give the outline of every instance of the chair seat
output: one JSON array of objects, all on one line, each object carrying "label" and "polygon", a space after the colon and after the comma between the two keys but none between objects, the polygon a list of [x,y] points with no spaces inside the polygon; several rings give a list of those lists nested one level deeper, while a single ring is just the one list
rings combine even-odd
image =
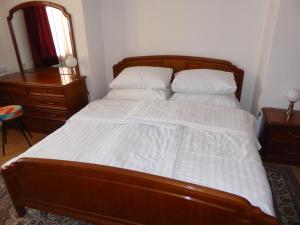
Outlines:
[{"label": "chair seat", "polygon": [[0,121],[5,121],[14,119],[20,117],[23,113],[22,106],[18,105],[7,105],[9,106],[0,107]]}]

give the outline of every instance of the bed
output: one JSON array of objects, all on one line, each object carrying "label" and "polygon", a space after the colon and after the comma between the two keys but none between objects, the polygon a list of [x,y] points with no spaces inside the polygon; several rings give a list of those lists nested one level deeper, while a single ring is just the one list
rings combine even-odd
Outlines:
[{"label": "bed", "polygon": [[[84,220],[99,224],[182,224],[186,225],[195,224],[211,225],[216,224],[235,224],[272,225],[278,224],[273,211],[270,191],[260,158],[254,147],[256,138],[250,131],[249,115],[241,110],[219,107],[202,106],[185,102],[168,101],[140,102],[125,101],[121,104],[115,101],[102,100],[92,103],[73,117],[61,128],[20,156],[2,166],[1,171],[19,217],[24,215],[27,207]],[[243,80],[243,71],[228,61],[186,56],[149,56],[126,58],[113,67],[115,78],[125,68],[136,66],[156,66],[173,68],[175,72],[190,69],[207,69],[233,72],[237,86],[236,97],[240,99]],[[203,148],[205,152],[197,153],[198,145],[208,133],[216,141],[214,145],[206,144]],[[227,146],[224,157],[213,153],[220,151],[224,154],[223,147]],[[231,152],[231,142],[225,142],[228,138],[237,146]],[[210,116],[217,119],[210,120]],[[239,145],[243,151],[238,150]],[[180,139],[180,145],[176,144]]]}]

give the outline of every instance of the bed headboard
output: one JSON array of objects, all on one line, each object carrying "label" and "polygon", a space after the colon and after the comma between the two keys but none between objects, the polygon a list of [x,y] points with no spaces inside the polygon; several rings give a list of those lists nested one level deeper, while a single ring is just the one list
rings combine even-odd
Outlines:
[{"label": "bed headboard", "polygon": [[137,66],[153,66],[173,68],[174,73],[182,70],[193,69],[206,69],[219,70],[233,73],[237,86],[237,90],[235,94],[238,99],[240,100],[242,90],[244,71],[231,63],[231,62],[223,60],[217,59],[204,58],[200,57],[182,56],[161,55],[159,56],[150,56],[132,57],[123,59],[122,61],[115,65],[113,67],[114,78],[116,78],[123,69],[128,67]]}]

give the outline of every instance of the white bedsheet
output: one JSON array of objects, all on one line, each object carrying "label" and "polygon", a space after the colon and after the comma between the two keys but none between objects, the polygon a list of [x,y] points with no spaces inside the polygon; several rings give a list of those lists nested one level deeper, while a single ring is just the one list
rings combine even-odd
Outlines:
[{"label": "white bedsheet", "polygon": [[172,101],[176,101],[195,102],[200,103],[206,105],[221,106],[225,107],[240,108],[240,104],[235,95],[236,94],[201,94],[181,93],[174,93],[170,99],[168,100]]},{"label": "white bedsheet", "polygon": [[134,107],[138,105],[141,101],[131,100],[111,100],[103,99],[101,100],[97,100],[87,105],[87,106],[77,113],[70,118],[69,121],[81,121],[104,122],[120,122],[124,121],[123,119]]},{"label": "white bedsheet", "polygon": [[60,129],[53,133],[21,155],[7,163],[4,166],[22,157],[48,158],[84,162],[107,165],[135,170],[199,184],[232,193],[244,197],[254,205],[259,207],[267,214],[274,215],[271,192],[258,152],[259,146],[255,137],[253,126],[253,117],[248,113],[239,109],[221,107],[205,106],[193,103],[170,101],[154,101],[140,102],[132,101],[100,100],[89,105],[73,117]]}]

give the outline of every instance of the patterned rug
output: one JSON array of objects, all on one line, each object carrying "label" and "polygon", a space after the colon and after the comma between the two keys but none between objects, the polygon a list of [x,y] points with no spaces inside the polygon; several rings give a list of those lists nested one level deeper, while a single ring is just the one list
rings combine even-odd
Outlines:
[{"label": "patterned rug", "polygon": [[267,174],[273,195],[274,207],[276,213],[281,225],[300,225],[300,186],[293,172],[292,168],[285,166],[269,164],[265,164],[265,169],[266,167]]},{"label": "patterned rug", "polygon": [[[274,198],[274,207],[281,224],[282,225],[300,225],[300,187],[291,168],[289,167],[266,164],[265,166],[273,194]],[[17,218],[17,217],[3,180],[0,175],[0,225],[88,225],[88,223],[46,213],[31,209],[27,209],[27,213],[25,217],[21,218]]]}]

